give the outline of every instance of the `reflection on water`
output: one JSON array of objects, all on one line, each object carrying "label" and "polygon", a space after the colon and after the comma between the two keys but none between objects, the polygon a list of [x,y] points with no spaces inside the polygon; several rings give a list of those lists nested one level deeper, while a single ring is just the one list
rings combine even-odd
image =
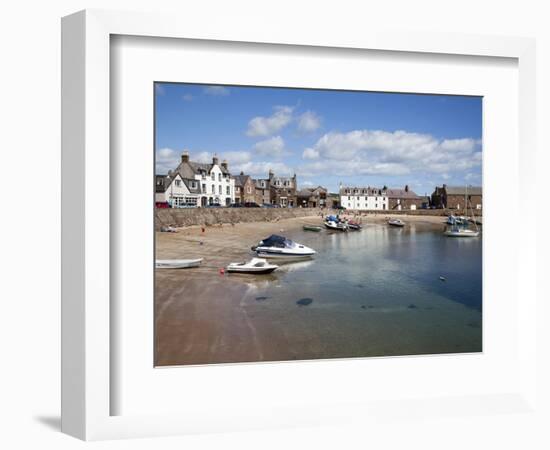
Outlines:
[{"label": "reflection on water", "polygon": [[395,228],[382,225],[366,225],[361,232],[315,234],[299,231],[288,233],[287,237],[311,247],[317,251],[315,259],[282,265],[272,276],[286,286],[293,294],[304,291],[315,292],[315,299],[327,302],[351,302],[366,298],[389,304],[411,304],[415,298],[436,295],[480,311],[482,307],[482,238],[447,238],[439,231],[418,231],[414,224],[403,228]]},{"label": "reflection on water", "polygon": [[[317,253],[312,260],[285,264],[268,276],[243,276],[249,287],[242,305],[256,305],[254,314],[261,314],[280,321],[278,326],[291,330],[299,329],[314,333],[325,350],[319,350],[326,357],[351,354],[370,355],[481,351],[482,299],[482,238],[461,239],[444,237],[441,230],[416,228],[413,223],[401,229],[378,224],[366,224],[361,232],[335,233],[330,232],[310,233],[300,230],[285,233],[286,237],[315,249]],[[344,347],[329,351],[331,344],[340,340],[347,343]],[[297,314],[300,310],[307,311],[307,315]],[[292,335],[296,331],[285,331]]]}]

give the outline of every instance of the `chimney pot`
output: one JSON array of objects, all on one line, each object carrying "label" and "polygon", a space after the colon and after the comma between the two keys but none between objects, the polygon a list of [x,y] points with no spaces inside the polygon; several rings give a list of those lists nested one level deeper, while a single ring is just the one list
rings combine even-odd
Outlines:
[{"label": "chimney pot", "polygon": [[184,151],[181,156],[181,161],[184,162],[189,162],[189,153],[188,151]]},{"label": "chimney pot", "polygon": [[213,165],[217,165],[219,164],[219,160],[217,156],[215,154],[212,160],[213,164]]}]

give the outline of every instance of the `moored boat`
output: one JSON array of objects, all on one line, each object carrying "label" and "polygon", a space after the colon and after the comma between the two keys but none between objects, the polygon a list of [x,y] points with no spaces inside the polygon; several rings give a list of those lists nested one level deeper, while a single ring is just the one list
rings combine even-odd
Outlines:
[{"label": "moored boat", "polygon": [[450,229],[445,231],[444,234],[445,235],[449,237],[478,237],[479,235],[479,231],[469,230],[471,229],[465,228],[460,228],[455,226]]},{"label": "moored boat", "polygon": [[405,222],[404,222],[400,219],[389,219],[388,221],[388,225],[396,227],[403,227],[405,226]]},{"label": "moored boat", "polygon": [[323,223],[327,229],[339,231],[347,231],[348,228],[346,224],[341,222],[337,222],[333,220],[327,220]]},{"label": "moored boat", "polygon": [[303,259],[312,257],[316,253],[315,250],[286,238],[278,235],[271,235],[271,236],[263,240],[256,246],[251,249],[257,253],[257,255],[262,258],[267,258],[291,260]]},{"label": "moored boat", "polygon": [[349,229],[348,228],[347,224],[340,220],[339,216],[329,215],[325,218],[324,224],[327,229],[329,229],[339,231],[346,231]]},{"label": "moored boat", "polygon": [[272,272],[278,268],[278,265],[269,264],[266,259],[260,258],[253,258],[247,262],[235,263],[231,263],[226,267],[226,271],[232,273],[260,274],[267,274]]},{"label": "moored boat", "polygon": [[352,221],[348,221],[347,224],[348,229],[352,231],[358,231],[362,229],[362,225],[356,222]]},{"label": "moored boat", "polygon": [[304,231],[308,231],[319,232],[321,231],[321,227],[320,226],[310,225],[304,225],[303,228]]},{"label": "moored boat", "polygon": [[160,260],[156,260],[155,265],[156,269],[178,269],[198,267],[202,263],[203,258],[196,259],[182,259]]}]

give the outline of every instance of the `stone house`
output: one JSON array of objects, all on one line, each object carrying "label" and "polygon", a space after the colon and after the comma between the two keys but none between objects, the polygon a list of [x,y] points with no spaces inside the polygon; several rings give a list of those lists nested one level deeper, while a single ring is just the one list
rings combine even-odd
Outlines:
[{"label": "stone house", "polygon": [[232,177],[228,169],[227,161],[223,161],[220,165],[218,157],[214,156],[211,163],[202,163],[190,161],[188,152],[183,152],[180,163],[173,173],[181,176],[183,180],[194,180],[198,182],[200,190],[198,204],[197,206],[204,207],[208,205],[218,205],[227,206],[234,202],[235,198],[235,181]]},{"label": "stone house", "polygon": [[389,210],[399,211],[404,210],[416,210],[422,207],[423,200],[421,196],[419,196],[406,185],[403,189],[399,189],[395,188],[387,190],[387,193],[389,201]]},{"label": "stone house", "polygon": [[238,175],[233,177],[235,185],[235,203],[240,204],[256,202],[256,189],[254,180],[248,175],[246,175],[242,172]]},{"label": "stone house", "polygon": [[432,204],[439,208],[456,209],[458,210],[466,208],[464,207],[475,209],[482,209],[482,188],[474,186],[448,186],[444,184],[440,187],[436,187],[432,195]]},{"label": "stone house", "polygon": [[327,206],[327,199],[328,193],[327,189],[321,186],[314,188],[305,188],[296,192],[297,199],[297,206],[301,207],[316,208],[323,208]]},{"label": "stone house", "polygon": [[269,179],[254,179],[253,181],[255,189],[254,202],[260,205],[267,204],[271,204],[271,199]]},{"label": "stone house", "polygon": [[271,169],[269,172],[269,184],[271,204],[278,205],[281,207],[293,207],[297,206],[297,187],[296,174],[291,177],[285,177],[275,176]]}]

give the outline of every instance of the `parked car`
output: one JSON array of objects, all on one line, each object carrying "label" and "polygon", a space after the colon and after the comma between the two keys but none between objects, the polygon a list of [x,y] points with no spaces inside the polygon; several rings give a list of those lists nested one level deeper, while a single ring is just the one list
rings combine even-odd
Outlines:
[{"label": "parked car", "polygon": [[240,208],[244,206],[240,203],[235,203],[228,205],[233,208]]},{"label": "parked car", "polygon": [[245,202],[244,205],[244,207],[251,208],[249,207],[253,207],[256,208],[261,206],[254,202]]},{"label": "parked car", "polygon": [[155,202],[155,207],[158,208],[171,208],[170,204],[167,202]]},{"label": "parked car", "polygon": [[263,208],[274,208],[275,206],[275,205],[267,203],[264,203],[260,206]]},{"label": "parked car", "polygon": [[223,207],[219,204],[210,204],[205,207],[209,208],[218,208]]}]

